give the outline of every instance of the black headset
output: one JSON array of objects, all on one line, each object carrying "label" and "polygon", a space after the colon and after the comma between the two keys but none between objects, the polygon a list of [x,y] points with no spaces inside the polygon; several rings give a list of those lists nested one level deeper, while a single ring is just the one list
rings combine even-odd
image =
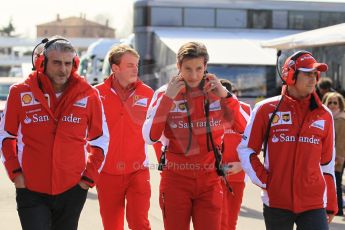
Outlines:
[{"label": "black headset", "polygon": [[36,62],[40,54],[36,54],[37,58],[36,56],[35,64],[34,62],[35,50],[42,44],[44,44],[48,42],[49,41],[48,38],[44,38],[42,41],[35,46],[32,52],[32,69],[33,71],[37,69],[36,66]]}]

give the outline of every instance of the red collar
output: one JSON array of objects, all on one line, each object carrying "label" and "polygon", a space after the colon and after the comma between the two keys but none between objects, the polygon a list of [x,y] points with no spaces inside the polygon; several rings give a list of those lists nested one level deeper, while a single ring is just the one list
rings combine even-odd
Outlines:
[{"label": "red collar", "polygon": [[111,75],[110,78],[111,84],[110,82],[111,89],[112,87],[121,99],[123,101],[127,100],[129,97],[135,90],[137,86],[140,82],[138,79],[136,82],[130,84],[126,87],[124,89],[123,85],[122,87],[118,80],[114,75]]}]

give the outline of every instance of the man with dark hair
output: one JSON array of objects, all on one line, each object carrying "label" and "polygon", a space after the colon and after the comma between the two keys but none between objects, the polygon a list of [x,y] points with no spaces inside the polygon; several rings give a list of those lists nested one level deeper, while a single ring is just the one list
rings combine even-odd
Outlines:
[{"label": "man with dark hair", "polygon": [[319,96],[320,100],[322,100],[324,95],[329,92],[335,92],[335,90],[331,87],[333,87],[333,83],[331,78],[327,77],[321,77],[318,82],[316,88],[317,95]]},{"label": "man with dark hair", "polygon": [[[281,95],[266,99],[256,104],[246,128],[241,142],[238,148],[239,157],[243,168],[254,184],[262,188],[263,213],[267,230],[292,230],[295,223],[298,229],[309,230],[326,230],[337,211],[337,203],[335,186],[334,165],[335,154],[334,143],[334,125],[331,112],[323,106],[315,92],[315,86],[319,77],[319,73],[327,71],[328,66],[324,63],[318,63],[310,53],[305,51],[299,51],[288,58],[283,66],[282,77],[284,84]],[[264,159],[262,163],[258,156],[263,148]]]},{"label": "man with dark hair", "polygon": [[[223,154],[222,163],[227,166],[228,170],[227,171],[227,178],[230,185],[233,190],[233,193],[229,193],[227,189],[226,184],[224,180],[222,181],[223,193],[223,204],[222,211],[221,230],[235,230],[236,228],[238,218],[240,211],[243,196],[245,185],[245,174],[242,169],[237,150],[238,145],[241,141],[242,137],[242,134],[233,129],[231,123],[226,122],[223,140],[222,153]],[[247,123],[250,115],[251,111],[250,105],[240,101],[240,113]],[[230,92],[236,94],[237,91],[231,81],[224,79],[220,79],[221,84]]]}]

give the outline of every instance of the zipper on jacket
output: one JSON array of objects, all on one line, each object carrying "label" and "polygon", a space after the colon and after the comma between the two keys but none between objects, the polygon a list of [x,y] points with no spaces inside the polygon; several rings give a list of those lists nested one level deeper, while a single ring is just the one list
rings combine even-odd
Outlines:
[{"label": "zipper on jacket", "polygon": [[296,110],[294,108],[294,116],[297,122],[298,126],[298,130],[296,134],[296,143],[293,156],[293,181],[292,186],[291,188],[293,209],[295,209],[296,204],[295,189],[295,182],[296,178],[300,178],[295,176],[296,168],[296,153],[298,149],[299,143],[300,142],[298,142],[301,131],[303,124],[303,123],[301,124],[297,116],[300,114],[297,114]]},{"label": "zipper on jacket", "polygon": [[[126,120],[125,109],[125,104],[121,102],[120,115],[119,122],[120,122],[119,133],[125,134],[125,128],[124,121]],[[121,171],[121,173],[123,173],[127,170],[129,170],[126,168],[127,158],[127,154],[123,154],[121,158],[120,159],[121,162],[123,162],[123,166],[121,167],[117,167],[117,171]],[[125,143],[126,137],[125,135],[121,135],[121,142],[120,146],[126,146],[126,141]],[[119,98],[120,100],[121,101],[121,98]],[[118,159],[119,161],[119,158]]]},{"label": "zipper on jacket", "polygon": [[[308,121],[308,119],[307,119],[310,115],[310,112],[309,112],[306,114],[301,122],[301,124],[297,116],[300,115],[295,112],[295,116],[298,124],[298,131],[296,134],[296,146],[294,154],[293,171],[293,178],[300,178],[297,176],[295,176],[296,170],[296,164],[297,152],[299,152],[299,145],[300,147],[299,138],[300,136],[304,127],[304,124],[306,120]],[[296,202],[295,193],[295,186],[296,188],[295,181],[292,185],[292,190],[293,208],[294,208],[301,202],[297,201]]]}]

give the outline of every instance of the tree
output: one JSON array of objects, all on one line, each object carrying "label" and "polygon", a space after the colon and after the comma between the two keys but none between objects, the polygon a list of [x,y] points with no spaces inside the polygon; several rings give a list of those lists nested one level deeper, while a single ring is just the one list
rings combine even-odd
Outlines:
[{"label": "tree", "polygon": [[6,26],[2,27],[2,29],[0,31],[1,34],[8,37],[12,37],[13,36],[12,34],[15,30],[15,28],[12,23],[12,19],[10,19],[9,24]]}]

